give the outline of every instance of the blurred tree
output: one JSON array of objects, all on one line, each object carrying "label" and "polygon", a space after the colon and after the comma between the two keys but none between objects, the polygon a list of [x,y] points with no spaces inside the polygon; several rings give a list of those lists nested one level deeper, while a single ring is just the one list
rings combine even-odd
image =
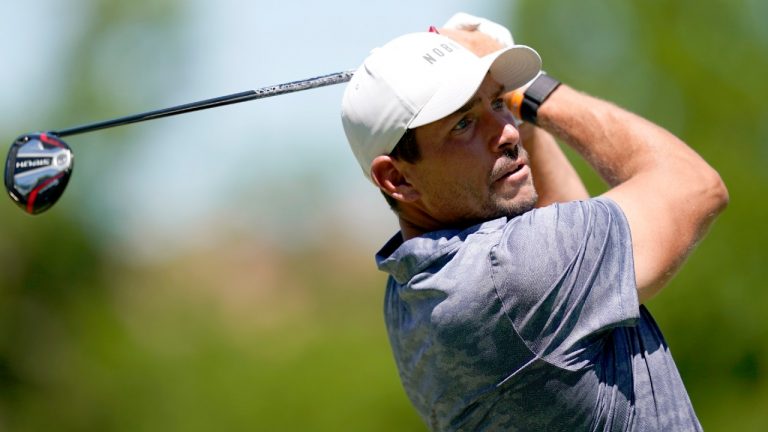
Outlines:
[{"label": "blurred tree", "polygon": [[[382,287],[382,278],[372,266],[369,254],[339,254],[345,249],[338,241],[326,250],[300,250],[295,257],[240,235],[221,241],[225,246],[147,265],[135,265],[100,249],[95,237],[83,214],[99,210],[88,201],[89,186],[110,175],[110,160],[119,159],[130,132],[128,128],[110,131],[110,147],[98,145],[96,135],[77,138],[89,151],[77,155],[77,163],[89,167],[74,175],[65,196],[51,213],[29,218],[7,202],[0,210],[0,301],[0,430],[115,431],[158,430],[306,430],[319,431],[356,430],[379,431],[424,429],[401,391],[384,333],[379,292],[360,287]],[[73,9],[82,15],[63,63],[51,64],[42,59],[38,65],[58,74],[61,94],[46,94],[46,103],[54,107],[50,124],[79,124],[84,119],[98,120],[143,110],[185,79],[182,57],[195,48],[183,44],[182,5],[175,0],[118,2],[111,0],[84,0]],[[96,216],[94,223],[112,223]]]}]

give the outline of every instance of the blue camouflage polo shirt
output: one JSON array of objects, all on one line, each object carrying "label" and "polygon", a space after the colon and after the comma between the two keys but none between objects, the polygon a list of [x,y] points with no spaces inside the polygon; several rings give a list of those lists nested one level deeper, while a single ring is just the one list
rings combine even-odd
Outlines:
[{"label": "blue camouflage polo shirt", "polygon": [[378,267],[389,274],[385,299],[385,320],[392,348],[404,389],[423,420],[435,431],[697,431],[701,429],[666,342],[648,311],[638,303],[629,227],[619,207],[606,197],[539,208],[512,219],[500,218],[467,229],[434,232],[403,242],[399,233],[376,255]]}]

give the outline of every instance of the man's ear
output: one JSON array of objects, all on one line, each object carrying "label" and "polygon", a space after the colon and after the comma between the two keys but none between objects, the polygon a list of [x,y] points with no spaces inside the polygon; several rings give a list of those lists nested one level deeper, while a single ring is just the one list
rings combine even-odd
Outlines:
[{"label": "man's ear", "polygon": [[371,177],[375,184],[385,193],[400,202],[413,202],[421,196],[414,186],[407,180],[402,171],[401,162],[397,161],[388,155],[382,155],[375,158],[371,164]]}]

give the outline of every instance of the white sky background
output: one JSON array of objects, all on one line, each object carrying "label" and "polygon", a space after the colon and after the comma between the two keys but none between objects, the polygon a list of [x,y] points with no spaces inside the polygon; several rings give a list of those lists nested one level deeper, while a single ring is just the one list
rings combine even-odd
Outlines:
[{"label": "white sky background", "polygon": [[[114,134],[115,129],[66,138],[76,154],[76,167],[68,189],[53,211],[68,212],[110,250],[141,259],[161,258],[193,247],[203,247],[225,236],[243,234],[291,246],[324,239],[328,230],[345,229],[348,236],[359,240],[371,253],[397,229],[395,219],[376,190],[365,180],[347,146],[338,116],[344,84],[127,126],[131,130]],[[131,89],[138,110],[121,112],[121,116],[358,67],[369,50],[401,34],[444,23],[456,10],[503,20],[510,16],[510,1],[402,0],[371,2],[352,0],[247,2],[194,0],[183,3],[183,64],[123,64],[117,56],[130,42],[132,28],[125,33],[126,40],[104,41],[104,49],[93,53],[95,62],[103,63],[106,87],[135,79]],[[0,86],[0,136],[9,143],[22,132],[76,125],[46,124],[50,110],[46,104],[61,97],[62,78],[56,76],[56,61],[76,39],[78,23],[83,21],[85,2],[45,0],[14,1],[0,0],[0,15],[5,23],[0,31]],[[159,81],[165,89],[162,99],[141,97],[143,79],[149,89]],[[110,160],[110,149],[95,150],[90,147],[120,146],[117,160]],[[112,113],[101,118],[84,118],[78,124],[115,117]],[[166,76],[183,69],[184,77]]]}]

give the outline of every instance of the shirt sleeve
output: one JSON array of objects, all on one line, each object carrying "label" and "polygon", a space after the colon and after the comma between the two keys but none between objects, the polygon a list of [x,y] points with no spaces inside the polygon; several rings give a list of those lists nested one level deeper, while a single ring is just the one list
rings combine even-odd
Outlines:
[{"label": "shirt sleeve", "polygon": [[492,251],[490,257],[494,286],[507,314],[519,335],[534,354],[560,367],[576,369],[585,365],[600,351],[610,330],[618,326],[633,326],[639,317],[639,306],[636,289],[630,233],[626,219],[616,203],[605,197],[591,200],[557,204],[529,212],[513,220],[507,225],[499,243]]}]

